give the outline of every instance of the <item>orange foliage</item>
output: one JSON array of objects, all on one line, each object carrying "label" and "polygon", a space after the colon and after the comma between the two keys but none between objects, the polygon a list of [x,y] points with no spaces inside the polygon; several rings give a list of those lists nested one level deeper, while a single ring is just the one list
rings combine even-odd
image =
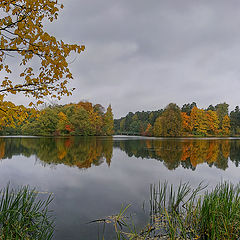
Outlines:
[{"label": "orange foliage", "polygon": [[77,108],[81,108],[81,107],[85,109],[85,110],[89,112],[92,111],[93,111],[93,107],[92,103],[86,101],[86,102],[81,101],[81,103],[80,101],[77,105],[76,104]]},{"label": "orange foliage", "polygon": [[70,132],[73,132],[74,130],[73,126],[69,124],[65,126],[65,129]]},{"label": "orange foliage", "polygon": [[152,141],[150,140],[146,140],[146,147],[147,149],[151,149],[152,147]]},{"label": "orange foliage", "polygon": [[190,132],[191,130],[190,120],[190,116],[187,115],[186,112],[181,112],[182,122],[182,124],[184,132]]},{"label": "orange foliage", "polygon": [[1,142],[0,145],[0,158],[1,160],[4,156],[5,154],[5,142]]},{"label": "orange foliage", "polygon": [[145,136],[151,136],[152,134],[152,126],[149,122],[147,126],[147,127],[144,133],[142,134]]},{"label": "orange foliage", "polygon": [[229,140],[225,140],[223,143],[221,148],[223,156],[226,158],[228,158],[230,154],[230,144]]},{"label": "orange foliage", "polygon": [[195,167],[199,164],[204,162],[211,163],[216,163],[219,158],[221,152],[225,158],[229,158],[228,157],[230,153],[230,146],[229,141],[225,141],[224,143],[220,144],[222,142],[216,141],[209,141],[211,142],[205,141],[191,141],[189,142],[184,142],[182,146],[182,152],[181,161],[185,161],[188,160],[190,161],[192,166]]},{"label": "orange foliage", "polygon": [[70,138],[69,138],[65,140],[64,144],[66,148],[69,148],[73,143],[72,139]]}]

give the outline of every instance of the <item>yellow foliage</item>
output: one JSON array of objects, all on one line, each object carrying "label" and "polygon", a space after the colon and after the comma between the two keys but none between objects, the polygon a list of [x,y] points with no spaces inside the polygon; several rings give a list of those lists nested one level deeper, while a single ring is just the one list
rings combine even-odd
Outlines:
[{"label": "yellow foliage", "polygon": [[[51,22],[57,18],[59,10],[64,6],[58,4],[58,1],[52,0],[16,0],[12,1],[6,0],[0,0],[0,7],[1,14],[0,21],[0,72],[5,75],[0,85],[0,100],[2,113],[13,113],[8,109],[10,104],[3,104],[3,97],[9,93],[16,94],[20,92],[27,96],[31,96],[37,100],[37,104],[41,104],[44,97],[49,96],[53,98],[60,98],[64,95],[71,95],[72,89],[67,88],[68,81],[73,78],[68,66],[67,58],[72,52],[79,53],[85,50],[85,46],[80,46],[76,44],[67,44],[62,41],[57,40],[54,36],[49,35],[43,28],[43,24],[47,19]],[[20,72],[18,81],[16,84],[11,77],[12,70],[8,63],[9,54],[20,56],[19,68]],[[35,61],[37,57],[40,61]]]},{"label": "yellow foliage", "polygon": [[0,128],[5,127],[15,127],[17,123],[19,125],[23,122],[31,115],[32,117],[36,116],[37,118],[38,111],[32,108],[27,108],[22,105],[18,106],[14,104],[11,102],[5,101],[1,101],[0,99]]},{"label": "yellow foliage", "polygon": [[198,109],[197,107],[193,107],[193,108],[190,115],[190,129],[195,132],[199,135],[206,135],[207,133],[208,128],[207,117],[206,112],[202,109]]},{"label": "yellow foliage", "polygon": [[67,120],[67,116],[62,112],[58,113],[58,116],[60,120],[66,121]]},{"label": "yellow foliage", "polygon": [[225,115],[222,122],[222,134],[225,135],[229,135],[230,133],[230,119],[228,115]]},{"label": "yellow foliage", "polygon": [[185,112],[181,112],[182,122],[183,127],[182,125],[184,132],[191,132],[190,117],[191,116],[188,116]]},{"label": "yellow foliage", "polygon": [[154,136],[158,136],[156,137],[162,136],[162,122],[161,117],[158,117],[155,122],[154,124],[153,131]]},{"label": "yellow foliage", "polygon": [[218,118],[217,112],[216,111],[208,110],[206,113],[207,118],[208,130],[210,134],[214,134],[214,135],[218,134],[218,131],[220,122]]}]

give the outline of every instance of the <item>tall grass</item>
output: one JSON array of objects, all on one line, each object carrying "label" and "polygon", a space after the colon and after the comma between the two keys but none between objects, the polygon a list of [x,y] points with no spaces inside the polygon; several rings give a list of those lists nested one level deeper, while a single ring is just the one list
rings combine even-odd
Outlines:
[{"label": "tall grass", "polygon": [[29,187],[23,187],[19,189],[12,189],[8,186],[0,192],[0,239],[9,240],[26,240],[30,239],[39,240],[48,240],[52,239],[54,227],[53,223],[53,219],[50,212],[48,207],[52,200],[51,194],[44,200],[39,199],[38,194],[34,189],[30,191]]},{"label": "tall grass", "polygon": [[204,196],[201,202],[201,206],[198,211],[199,211],[199,231],[201,235],[208,239],[239,239],[240,233],[240,189],[239,185],[234,187],[233,184],[228,183],[224,183],[220,184],[211,192],[207,192]]},{"label": "tall grass", "polygon": [[150,185],[150,222],[142,229],[137,232],[134,223],[129,221],[129,219],[126,215],[126,209],[122,210],[121,213],[107,218],[107,222],[113,223],[116,234],[116,239],[132,240],[133,239],[212,239],[240,239],[240,185],[235,186],[228,182],[224,182],[220,183],[210,191],[205,189],[206,187],[201,183],[194,189],[187,183],[181,184],[176,188],[172,185],[168,185],[166,181],[164,184]]}]

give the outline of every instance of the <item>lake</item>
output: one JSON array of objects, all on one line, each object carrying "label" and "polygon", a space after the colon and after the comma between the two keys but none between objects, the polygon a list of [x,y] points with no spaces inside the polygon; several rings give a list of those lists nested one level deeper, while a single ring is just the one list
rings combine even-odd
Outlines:
[{"label": "lake", "polygon": [[[238,184],[240,173],[239,165],[240,161],[240,139],[235,138],[181,139],[164,139],[136,137],[113,136],[115,137],[80,137],[58,138],[34,137],[0,137],[0,177],[1,187],[5,187],[9,181],[12,186],[30,185],[42,193],[46,192],[53,193],[54,200],[51,205],[56,219],[56,229],[54,239],[61,240],[90,239],[97,239],[98,229],[98,224],[88,224],[90,221],[118,213],[122,205],[132,204],[128,212],[133,213],[136,224],[142,226],[149,216],[149,208],[150,184],[167,181],[177,186],[181,182],[188,182],[193,186],[197,186],[202,180],[210,187],[225,179]],[[113,239],[110,225],[106,230],[106,239]]]}]

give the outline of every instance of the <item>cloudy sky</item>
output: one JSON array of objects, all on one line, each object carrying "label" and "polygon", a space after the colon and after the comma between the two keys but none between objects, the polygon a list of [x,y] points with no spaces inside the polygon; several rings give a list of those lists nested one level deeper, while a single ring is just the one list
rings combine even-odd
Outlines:
[{"label": "cloudy sky", "polygon": [[107,106],[111,102],[115,117],[121,117],[130,111],[134,112],[140,110],[156,110],[164,107],[171,102],[175,102],[180,106],[185,103],[196,101],[199,107],[206,107],[210,104],[216,104],[225,101],[230,104],[231,109],[240,104],[240,9],[240,0],[234,0],[111,0],[63,0],[64,8],[61,12],[58,21],[47,26],[48,31],[58,38],[70,43],[84,44],[86,48],[85,52],[77,56],[72,56],[70,67],[74,75],[74,79],[70,85],[77,88],[72,96],[63,99],[61,103],[76,102],[83,100],[87,100]]}]

